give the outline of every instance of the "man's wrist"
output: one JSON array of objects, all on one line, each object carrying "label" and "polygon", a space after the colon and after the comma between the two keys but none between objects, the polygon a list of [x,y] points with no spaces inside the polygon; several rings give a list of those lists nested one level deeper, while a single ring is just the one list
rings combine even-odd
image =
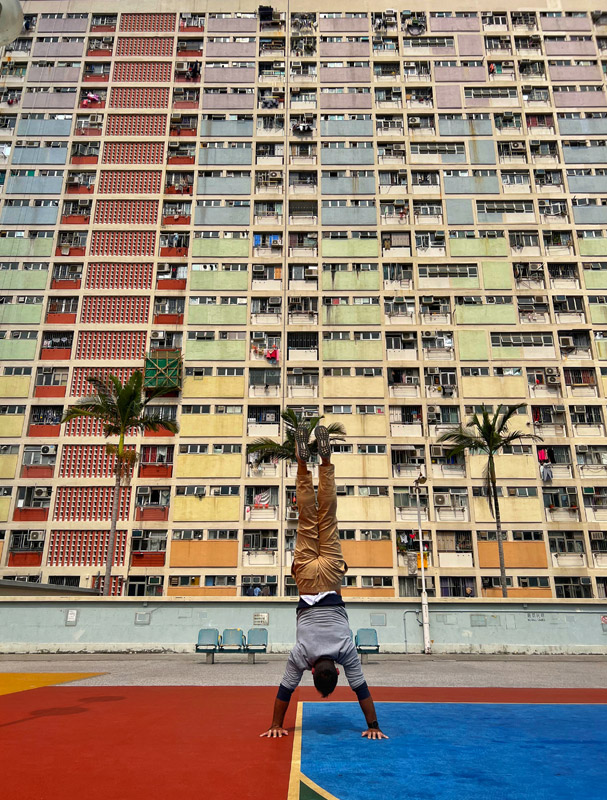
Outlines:
[{"label": "man's wrist", "polygon": [[379,725],[377,720],[373,720],[375,721],[369,722],[367,723],[368,727],[368,729],[379,729]]}]

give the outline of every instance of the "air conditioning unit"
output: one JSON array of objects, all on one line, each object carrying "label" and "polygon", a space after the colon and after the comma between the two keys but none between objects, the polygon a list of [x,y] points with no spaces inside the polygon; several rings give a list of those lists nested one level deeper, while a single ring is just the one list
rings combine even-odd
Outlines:
[{"label": "air conditioning unit", "polygon": [[568,349],[574,349],[575,348],[573,337],[565,336],[563,337],[559,337],[559,344],[561,348]]},{"label": "air conditioning unit", "polygon": [[512,487],[511,486],[508,490],[508,495],[511,496],[516,496],[517,492],[516,488]]},{"label": "air conditioning unit", "polygon": [[304,278],[316,278],[317,276],[317,272],[316,268],[312,269],[305,269],[304,272]]},{"label": "air conditioning unit", "polygon": [[279,171],[270,171],[267,175],[271,178],[280,178],[281,176],[281,172]]},{"label": "air conditioning unit", "polygon": [[104,43],[113,43],[113,37],[102,37],[101,41]]},{"label": "air conditioning unit", "polygon": [[412,116],[408,117],[408,126],[411,127],[419,127],[421,123],[421,118],[417,116]]},{"label": "air conditioning unit", "polygon": [[188,63],[185,61],[180,61],[176,62],[175,67],[176,72],[187,72],[188,70]]},{"label": "air conditioning unit", "polygon": [[577,405],[573,406],[573,411],[576,413],[584,414],[586,411],[586,407],[584,406]]},{"label": "air conditioning unit", "polygon": [[429,405],[428,407],[427,405],[427,410],[428,414],[439,414],[440,410],[439,406],[435,405]]},{"label": "air conditioning unit", "polygon": [[89,122],[92,123],[101,123],[103,120],[103,115],[97,114],[91,114],[89,117]]},{"label": "air conditioning unit", "polygon": [[603,531],[591,531],[590,534],[590,539],[593,541],[604,540],[605,538],[605,532]]},{"label": "air conditioning unit", "polygon": [[137,491],[137,495],[140,496],[146,496],[151,494],[151,488],[149,487],[138,487]]},{"label": "air conditioning unit", "polygon": [[525,151],[526,147],[524,142],[511,142],[510,145],[510,151],[513,152],[518,152]]},{"label": "air conditioning unit", "polygon": [[581,453],[588,452],[589,448],[588,445],[584,445],[584,444],[576,446],[577,452],[583,452]]},{"label": "air conditioning unit", "polygon": [[164,340],[166,337],[166,332],[162,331],[153,331],[151,334],[151,339],[154,340]]},{"label": "air conditioning unit", "polygon": [[211,495],[214,496],[220,496],[221,494],[221,487],[214,487],[211,491]]},{"label": "air conditioning unit", "polygon": [[286,514],[286,519],[289,520],[298,520],[299,516],[299,511],[295,508],[288,508]]},{"label": "air conditioning unit", "polygon": [[558,375],[559,373],[559,369],[555,367],[546,367],[545,369],[545,373],[547,376],[550,375]]},{"label": "air conditioning unit", "polygon": [[265,333],[260,331],[254,331],[252,334],[252,340],[255,341],[265,341]]},{"label": "air conditioning unit", "polygon": [[434,499],[434,505],[437,507],[443,507],[449,505],[449,495],[444,493],[436,494],[435,492]]},{"label": "air conditioning unit", "polygon": [[444,449],[442,446],[438,445],[430,445],[430,456],[433,457],[442,457],[445,453]]},{"label": "air conditioning unit", "polygon": [[50,496],[51,490],[47,487],[37,487],[34,489],[33,496],[36,498],[46,498]]},{"label": "air conditioning unit", "polygon": [[168,147],[170,149],[178,149],[180,145],[179,142],[169,142]]},{"label": "air conditioning unit", "polygon": [[254,265],[252,269],[253,274],[254,273],[264,273],[266,268],[262,265]]},{"label": "air conditioning unit", "polygon": [[17,299],[17,303],[25,303],[27,298],[25,297],[27,296],[18,296]]},{"label": "air conditioning unit", "polygon": [[160,576],[149,576],[147,580],[148,585],[161,585],[162,583],[162,577]]},{"label": "air conditioning unit", "polygon": [[292,374],[296,375],[300,375],[303,374],[303,368],[293,368],[292,370]]},{"label": "air conditioning unit", "polygon": [[281,298],[275,297],[273,297],[268,299],[268,305],[271,306],[280,306],[281,304]]},{"label": "air conditioning unit", "polygon": [[29,541],[44,541],[45,537],[45,532],[42,530],[33,530],[29,532],[28,537]]},{"label": "air conditioning unit", "polygon": [[434,333],[429,331],[425,331],[421,333],[422,338],[434,338]]},{"label": "air conditioning unit", "polygon": [[182,115],[173,115],[172,117],[171,115],[170,123],[173,124],[179,124],[181,123],[183,118]]},{"label": "air conditioning unit", "polygon": [[338,485],[336,488],[336,494],[341,495],[346,495],[347,493],[347,487],[343,485]]},{"label": "air conditioning unit", "polygon": [[42,445],[40,451],[42,455],[49,455],[56,454],[57,450],[57,446],[55,445]]},{"label": "air conditioning unit", "polygon": [[589,577],[580,577],[580,584],[583,585],[590,585],[591,583],[591,578]]},{"label": "air conditioning unit", "polygon": [[167,264],[159,264],[157,268],[157,275],[162,275],[171,274],[172,270],[171,265]]},{"label": "air conditioning unit", "polygon": [[558,376],[554,375],[551,375],[546,377],[546,383],[549,385],[558,385],[560,384],[560,380]]}]

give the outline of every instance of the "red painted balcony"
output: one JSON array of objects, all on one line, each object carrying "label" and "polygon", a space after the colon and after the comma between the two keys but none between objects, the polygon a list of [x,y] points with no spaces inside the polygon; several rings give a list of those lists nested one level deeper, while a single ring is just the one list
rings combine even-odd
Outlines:
[{"label": "red painted balcony", "polygon": [[187,21],[180,21],[179,28],[179,32],[196,33],[205,32],[204,23],[201,21],[199,25],[188,24]]},{"label": "red painted balcony", "polygon": [[170,431],[162,427],[155,431],[148,430],[144,431],[144,437],[171,437],[175,435]]},{"label": "red painted balcony", "polygon": [[177,100],[173,102],[172,109],[198,109],[199,105],[199,100]]},{"label": "red painted balcony", "polygon": [[88,164],[98,164],[98,155],[82,155],[80,156],[72,156],[70,162],[70,163],[75,165]]},{"label": "red painted balcony", "polygon": [[160,256],[184,257],[188,255],[188,247],[178,247],[166,246],[164,247],[160,247]]},{"label": "red painted balcony", "polygon": [[176,313],[174,314],[160,314],[154,315],[153,320],[154,324],[183,325],[184,317],[183,313],[180,314]]},{"label": "red painted balcony", "polygon": [[141,464],[139,468],[139,477],[156,478],[160,478],[171,477],[173,465],[171,464]]},{"label": "red painted balcony", "polygon": [[71,348],[41,348],[40,359],[48,361],[70,360],[71,356]]},{"label": "red painted balcony", "polygon": [[66,189],[66,193],[71,194],[94,194],[94,184],[92,184],[87,186],[68,182]]},{"label": "red painted balcony", "polygon": [[72,257],[77,256],[84,256],[86,252],[86,246],[70,246],[60,245],[56,247],[56,256],[68,256]]},{"label": "red painted balcony", "polygon": [[37,521],[47,521],[49,514],[49,507],[44,508],[36,507],[24,507],[22,508],[15,508],[13,515],[13,520],[22,522]]},{"label": "red painted balcony", "polygon": [[94,101],[83,99],[80,103],[78,107],[83,109],[96,110],[105,108],[105,100]]},{"label": "red painted balcony", "polygon": [[185,290],[187,285],[187,279],[163,279],[159,278],[157,281],[157,288],[164,290]]},{"label": "red painted balcony", "polygon": [[194,155],[174,155],[172,156],[168,156],[167,160],[167,164],[195,164],[195,159]]},{"label": "red painted balcony", "polygon": [[162,225],[190,225],[191,216],[179,215],[171,215],[162,217]]},{"label": "red painted balcony", "polygon": [[166,553],[162,552],[133,551],[131,558],[131,566],[138,567],[157,567],[164,566]]},{"label": "red painted balcony", "polygon": [[178,58],[191,58],[202,57],[203,51],[201,47],[193,47],[190,49],[178,49],[177,54]]},{"label": "red painted balcony", "polygon": [[58,280],[51,280],[51,289],[80,289],[81,285],[81,279],[73,280],[67,280],[62,279]]},{"label": "red painted balcony", "polygon": [[174,79],[176,83],[182,83],[199,84],[201,80],[200,74],[194,78],[190,77],[189,73],[185,72],[176,72]]},{"label": "red painted balcony", "polygon": [[47,386],[43,385],[41,386],[36,386],[34,392],[34,397],[51,397],[55,398],[60,397],[66,397],[67,386],[53,386],[51,385]]},{"label": "red painted balcony", "polygon": [[185,184],[173,185],[175,184],[168,185],[168,183],[165,187],[165,194],[182,195],[192,195],[193,189],[193,184]]},{"label": "red painted balcony", "polygon": [[73,324],[76,322],[77,314],[75,313],[55,313],[49,312],[46,316],[45,321],[50,324]]},{"label": "red painted balcony", "polygon": [[47,437],[58,437],[60,434],[60,424],[30,424],[28,428],[28,436],[40,438]]},{"label": "red painted balcony", "polygon": [[54,474],[54,466],[32,465],[23,465],[21,469],[21,478],[52,478]]},{"label": "red painted balcony", "polygon": [[62,216],[61,221],[62,224],[89,224],[90,220],[90,215],[77,215],[71,214]]},{"label": "red painted balcony", "polygon": [[8,566],[19,567],[26,567],[41,566],[42,562],[42,550],[38,551],[28,551],[10,552],[9,555]]},{"label": "red painted balcony", "polygon": [[83,82],[105,82],[105,83],[109,82],[109,74],[91,74],[83,76]]},{"label": "red painted balcony", "polygon": [[97,49],[93,50],[89,49],[86,54],[88,56],[95,57],[112,56],[112,48],[106,49]]},{"label": "red painted balcony", "polygon": [[81,128],[77,127],[74,132],[74,135],[79,136],[101,136],[101,128],[97,127],[91,127],[85,127]]},{"label": "red painted balcony", "polygon": [[90,32],[116,32],[116,24],[101,24],[99,25],[91,25]]},{"label": "red painted balcony", "polygon": [[196,136],[197,132],[196,128],[174,127],[170,127],[170,136],[180,136],[184,137],[189,136],[189,137]]},{"label": "red painted balcony", "polygon": [[169,506],[137,506],[135,512],[135,519],[141,521],[166,521],[169,517]]}]

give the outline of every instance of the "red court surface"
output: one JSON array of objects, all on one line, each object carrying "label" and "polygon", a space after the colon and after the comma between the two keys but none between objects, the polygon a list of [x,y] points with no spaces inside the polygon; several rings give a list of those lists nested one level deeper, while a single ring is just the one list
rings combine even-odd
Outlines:
[{"label": "red court surface", "polygon": [[[2,797],[8,800],[59,800],[85,798],[92,800],[134,800],[155,797],[171,800],[195,794],[215,800],[287,800],[297,701],[319,701],[319,697],[313,687],[300,688],[293,696],[286,723],[292,735],[279,741],[258,737],[270,723],[275,687],[79,687],[73,684],[21,691],[0,696],[0,740]],[[372,694],[377,701],[423,702],[562,703],[607,703],[607,689],[491,689],[375,688]],[[338,688],[330,700],[353,702],[350,689]],[[381,742],[369,742],[369,747],[381,747]],[[361,732],[365,724],[361,713]]]}]

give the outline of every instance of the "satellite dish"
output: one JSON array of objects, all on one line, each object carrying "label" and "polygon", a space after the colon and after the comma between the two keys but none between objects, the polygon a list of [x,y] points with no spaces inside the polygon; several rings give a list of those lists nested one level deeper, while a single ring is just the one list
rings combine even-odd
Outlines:
[{"label": "satellite dish", "polygon": [[5,46],[13,42],[22,31],[24,18],[22,7],[18,0],[3,0],[0,3],[0,46]]}]

